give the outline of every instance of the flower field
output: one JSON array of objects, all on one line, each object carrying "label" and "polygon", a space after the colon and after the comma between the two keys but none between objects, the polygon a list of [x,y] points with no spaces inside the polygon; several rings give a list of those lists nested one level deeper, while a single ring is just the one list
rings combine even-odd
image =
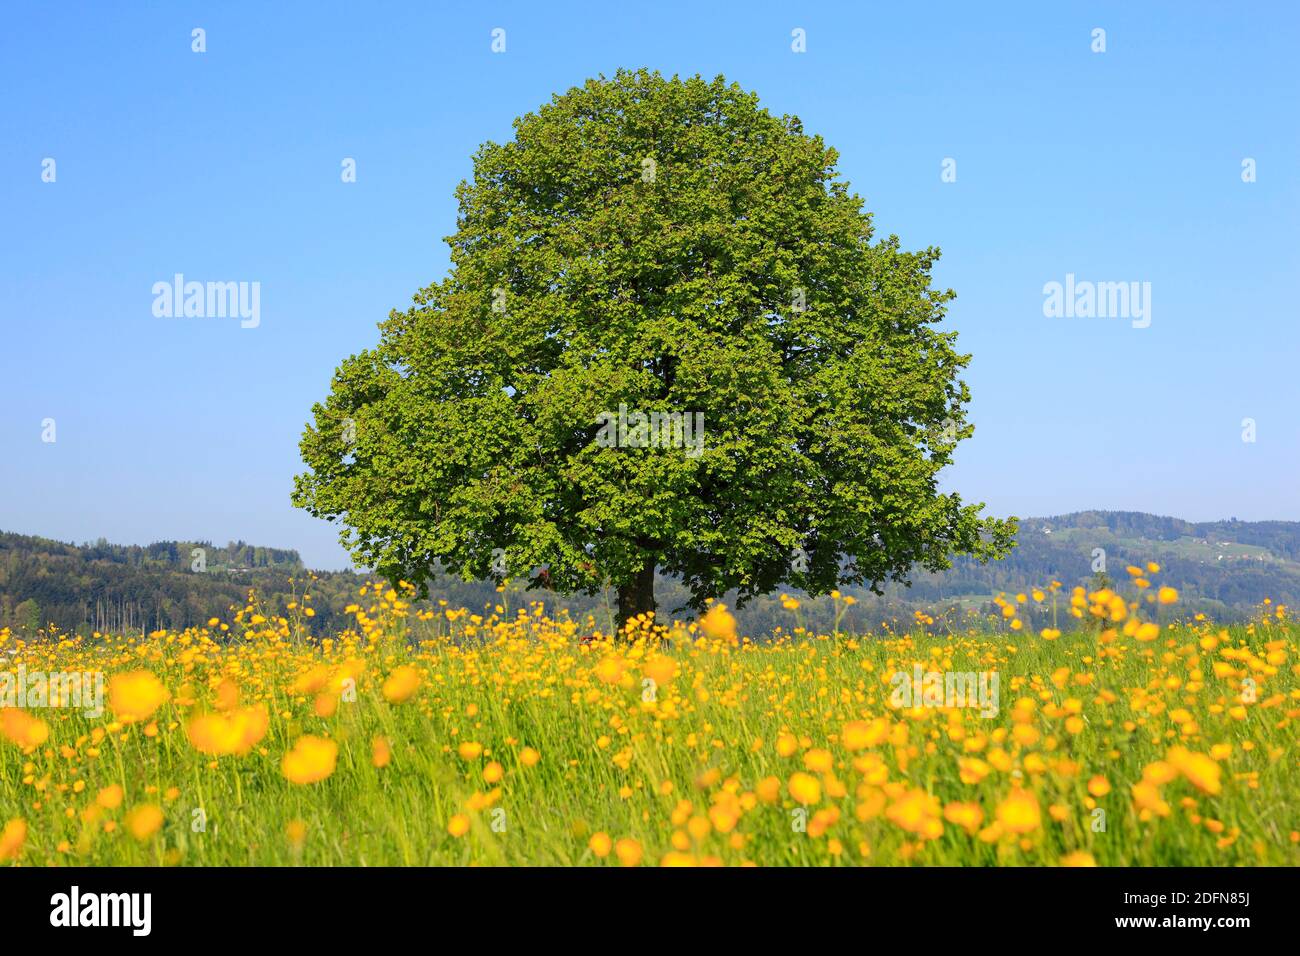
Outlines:
[{"label": "flower field", "polygon": [[[738,639],[730,613],[717,604],[698,623],[658,626],[645,619],[614,641],[592,632],[590,623],[550,619],[539,606],[479,616],[459,609],[415,610],[409,589],[369,585],[350,609],[356,626],[332,637],[308,637],[309,597],[278,616],[250,605],[203,628],[130,637],[24,639],[0,630],[0,671],[24,673],[25,688],[0,710],[0,860],[23,865],[1249,865],[1300,864],[1299,647],[1285,609],[1268,607],[1253,624],[1230,627],[1176,620],[1176,593],[1150,586],[1144,569],[1133,569],[1130,593],[1044,590],[1001,599],[1002,619],[968,632],[938,632],[922,616],[912,634],[807,634],[797,627],[798,600],[789,598],[793,628],[761,643]],[[69,703],[52,674],[103,674],[103,713]],[[1021,624],[1020,605],[1061,599],[1062,626],[1032,633]]]}]

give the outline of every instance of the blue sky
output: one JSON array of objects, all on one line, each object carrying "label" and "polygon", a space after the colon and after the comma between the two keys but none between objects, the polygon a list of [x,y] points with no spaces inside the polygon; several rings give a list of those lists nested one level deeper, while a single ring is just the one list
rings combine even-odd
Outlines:
[{"label": "blue sky", "polygon": [[[509,137],[511,120],[588,77],[623,66],[727,78],[757,92],[771,112],[795,114],[841,153],[840,169],[874,213],[879,237],[896,232],[906,247],[941,246],[937,281],[958,291],[948,317],[971,361],[973,439],[963,444],[945,483],[998,514],[1039,515],[1085,509],[1140,510],[1191,518],[1300,519],[1300,350],[1295,281],[1300,272],[1300,133],[1296,63],[1300,17],[1293,5],[1108,4],[510,3],[126,3],[7,5],[0,15],[0,301],[5,360],[0,425],[0,529],[72,540],[238,539],[299,550],[314,567],[346,565],[334,528],[290,507],[298,437],[339,360],[374,343],[376,323],[445,271],[457,186],[480,142]],[[236,320],[155,318],[151,286],[180,272],[192,279],[261,282],[261,325],[244,330]],[[1045,317],[1043,286],[1070,273],[1080,280],[1151,282],[1151,321]],[[343,158],[357,160],[357,182],[340,182]],[[793,29],[806,30],[807,53],[791,52]],[[957,182],[941,182],[943,159],[956,159]],[[206,53],[191,52],[193,28],[206,30]],[[506,52],[491,52],[492,29],[506,30]],[[1256,160],[1257,182],[1242,182],[1244,158]],[[1242,419],[1255,419],[1256,442],[1242,441]],[[1094,28],[1106,30],[1106,52],[1092,52]],[[44,159],[55,159],[56,181],[42,182]],[[47,418],[55,419],[55,442],[41,440]]]}]

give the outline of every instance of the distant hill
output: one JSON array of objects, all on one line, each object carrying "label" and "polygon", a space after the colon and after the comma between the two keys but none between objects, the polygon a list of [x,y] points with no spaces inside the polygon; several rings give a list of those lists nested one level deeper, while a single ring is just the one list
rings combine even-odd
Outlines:
[{"label": "distant hill", "polygon": [[1021,519],[1017,546],[1005,560],[984,566],[959,558],[952,569],[942,574],[918,574],[907,594],[911,600],[923,602],[979,600],[1000,592],[1010,592],[1055,579],[1069,586],[1092,582],[1095,550],[1104,552],[1106,574],[1113,580],[1126,580],[1125,566],[1155,560],[1162,566],[1158,581],[1176,586],[1182,595],[1180,606],[1229,620],[1247,616],[1265,599],[1293,606],[1300,600],[1300,522],[1273,521],[1259,522],[1223,521],[1200,523],[1142,513],[1089,511],[1049,518]]},{"label": "distant hill", "polygon": [[[1104,551],[1105,573],[1113,581],[1126,582],[1125,566],[1155,560],[1163,566],[1157,580],[1180,589],[1179,613],[1203,612],[1222,621],[1248,618],[1264,600],[1300,607],[1300,522],[1193,522],[1142,513],[1090,511],[1048,518],[1021,519],[1017,546],[1006,560],[982,566],[968,559],[958,559],[947,573],[917,573],[910,588],[890,583],[878,597],[863,589],[845,589],[859,600],[843,619],[844,627],[874,631],[884,623],[905,626],[916,609],[954,625],[992,613],[996,594],[1020,592],[1058,580],[1066,587],[1095,584],[1094,564]],[[233,542],[221,547],[208,542],[161,542],[141,547],[97,543],[78,545],[0,532],[0,625],[31,632],[52,622],[65,631],[136,631],[199,625],[214,616],[226,619],[253,588],[270,609],[279,611],[309,583],[317,615],[312,622],[317,633],[331,633],[348,624],[342,609],[354,600],[365,575],[353,572],[317,572],[313,581],[296,551]],[[505,598],[513,609],[533,599],[608,623],[613,599],[609,595],[559,597],[544,591],[524,591],[517,582]],[[478,611],[503,601],[491,583],[442,578],[432,585],[432,598]],[[743,632],[758,636],[795,623],[795,616],[781,606],[778,593],[753,600],[738,613]],[[829,629],[835,613],[830,600],[806,601],[799,614],[809,628]],[[656,589],[663,615],[685,604],[686,592],[676,581],[660,578]],[[1029,622],[1038,627],[1051,618],[1046,610]]]}]

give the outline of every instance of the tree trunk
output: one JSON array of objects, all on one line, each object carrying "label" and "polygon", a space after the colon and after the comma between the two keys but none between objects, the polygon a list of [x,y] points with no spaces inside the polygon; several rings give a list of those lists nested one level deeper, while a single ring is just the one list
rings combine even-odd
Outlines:
[{"label": "tree trunk", "polygon": [[625,625],[632,618],[639,614],[656,610],[656,603],[654,593],[654,579],[655,563],[651,558],[642,568],[637,571],[632,581],[618,587],[618,611],[621,625]]}]

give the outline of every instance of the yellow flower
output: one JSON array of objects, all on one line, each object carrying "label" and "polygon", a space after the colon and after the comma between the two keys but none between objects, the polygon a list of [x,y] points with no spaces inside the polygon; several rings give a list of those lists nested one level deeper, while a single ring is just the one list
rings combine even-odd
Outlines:
[{"label": "yellow flower", "polygon": [[620,657],[611,655],[604,658],[594,667],[594,674],[602,683],[615,684],[620,682],[624,673],[625,663]]},{"label": "yellow flower", "polygon": [[643,857],[643,851],[641,846],[635,839],[627,838],[622,838],[614,845],[614,851],[621,865],[625,867],[634,867],[639,865]]},{"label": "yellow flower", "polygon": [[9,861],[16,860],[20,855],[27,836],[27,824],[22,818],[15,818],[8,821],[0,834],[0,861]]},{"label": "yellow flower", "polygon": [[592,835],[588,843],[589,847],[597,858],[604,858],[609,855],[613,847],[613,841],[606,832],[601,831]]},{"label": "yellow flower", "polygon": [[1171,811],[1169,804],[1161,798],[1158,786],[1149,780],[1143,780],[1130,787],[1135,808],[1163,817],[1168,816]]},{"label": "yellow flower", "polygon": [[305,822],[300,819],[293,819],[287,823],[285,833],[287,841],[291,847],[297,849],[301,847],[305,841],[307,834],[307,826]]},{"label": "yellow flower", "polygon": [[1062,857],[1060,861],[1060,866],[1065,867],[1073,867],[1077,868],[1086,867],[1096,867],[1097,863],[1091,854],[1085,851],[1075,851]]},{"label": "yellow flower", "polygon": [[1099,798],[1104,796],[1110,792],[1111,786],[1105,777],[1100,775],[1095,775],[1089,781],[1087,785],[1088,792],[1094,797]]},{"label": "yellow flower", "polygon": [[951,802],[944,809],[944,818],[949,822],[961,827],[971,833],[975,833],[979,828],[983,819],[983,812],[980,806],[974,803]]},{"label": "yellow flower", "polygon": [[1143,772],[1143,780],[1156,786],[1164,785],[1177,777],[1177,768],[1170,763],[1165,761],[1157,760],[1147,765]]},{"label": "yellow flower", "polygon": [[962,757],[958,758],[959,776],[963,783],[970,785],[976,784],[983,780],[993,769],[990,764],[981,759]]},{"label": "yellow flower", "polygon": [[1168,760],[1173,767],[1202,792],[1212,795],[1217,795],[1222,791],[1221,768],[1210,756],[1189,751],[1182,747],[1173,747],[1168,754]]},{"label": "yellow flower", "polygon": [[338,746],[333,740],[310,735],[304,735],[295,742],[293,749],[284,755],[281,766],[283,775],[292,782],[305,785],[326,779],[334,772],[338,754]]},{"label": "yellow flower", "polygon": [[536,765],[540,759],[540,753],[536,750],[530,747],[524,747],[521,751],[519,757],[520,763],[526,767],[531,767]]},{"label": "yellow flower", "polygon": [[1037,798],[1029,791],[1017,787],[997,806],[996,819],[1004,831],[1016,834],[1028,833],[1038,828],[1041,822],[1041,814]]},{"label": "yellow flower", "polygon": [[881,718],[877,718],[869,722],[865,721],[854,721],[845,724],[841,736],[841,741],[847,749],[855,751],[872,747],[884,742],[888,738],[889,730],[888,722]]},{"label": "yellow flower", "polygon": [[200,752],[213,755],[246,755],[265,735],[269,726],[269,714],[265,704],[259,704],[222,714],[199,714],[190,720],[186,729],[191,744]]},{"label": "yellow flower", "polygon": [[665,854],[661,859],[660,866],[668,868],[697,867],[697,862],[691,854],[679,851],[672,851]]},{"label": "yellow flower", "polygon": [[714,603],[700,619],[700,626],[709,638],[733,644],[738,640],[735,620],[724,604]]},{"label": "yellow flower", "polygon": [[152,804],[142,804],[129,811],[125,818],[125,824],[127,829],[135,839],[142,842],[150,838],[161,828],[164,818],[161,808]]},{"label": "yellow flower", "polygon": [[451,817],[447,826],[447,832],[452,836],[458,838],[467,833],[470,827],[470,821],[468,816],[464,814],[456,814]]},{"label": "yellow flower", "polygon": [[916,788],[908,791],[886,809],[885,814],[888,819],[904,830],[917,834],[927,839],[936,839],[942,835],[941,805],[938,799],[923,789]]},{"label": "yellow flower", "polygon": [[386,738],[378,735],[372,739],[372,763],[374,767],[381,769],[387,767],[391,760],[391,748]]},{"label": "yellow flower", "polygon": [[45,743],[49,735],[48,725],[42,720],[28,714],[21,709],[5,707],[0,709],[0,731],[12,742],[24,749],[37,747]]},{"label": "yellow flower", "polygon": [[666,656],[658,656],[646,662],[642,669],[644,676],[650,678],[657,686],[666,687],[675,679],[679,670],[678,664],[673,658]]},{"label": "yellow flower", "polygon": [[122,786],[118,784],[112,784],[101,789],[96,796],[96,802],[98,806],[110,810],[115,809],[122,804],[124,793]]},{"label": "yellow flower", "polygon": [[420,672],[412,665],[403,665],[392,671],[384,682],[382,688],[383,695],[388,702],[396,704],[404,702],[414,695],[420,686],[421,682]]},{"label": "yellow flower", "polygon": [[818,748],[809,749],[804,755],[803,760],[806,769],[817,773],[826,773],[832,770],[834,763],[832,755],[826,750]]},{"label": "yellow flower", "polygon": [[152,672],[145,670],[114,674],[109,683],[110,706],[118,720],[126,723],[142,721],[148,718],[164,703],[170,698],[170,694],[162,683]]},{"label": "yellow flower", "polygon": [[805,806],[817,803],[821,798],[821,786],[818,780],[811,775],[803,772],[796,772],[790,778],[788,785],[791,796],[797,801]]},{"label": "yellow flower", "polygon": [[483,752],[483,748],[480,743],[472,741],[464,741],[458,747],[458,753],[461,758],[466,761],[472,761],[478,758]]},{"label": "yellow flower", "polygon": [[504,774],[504,770],[502,766],[499,762],[493,761],[487,764],[483,770],[483,778],[487,783],[491,784],[499,782],[502,778]]}]

